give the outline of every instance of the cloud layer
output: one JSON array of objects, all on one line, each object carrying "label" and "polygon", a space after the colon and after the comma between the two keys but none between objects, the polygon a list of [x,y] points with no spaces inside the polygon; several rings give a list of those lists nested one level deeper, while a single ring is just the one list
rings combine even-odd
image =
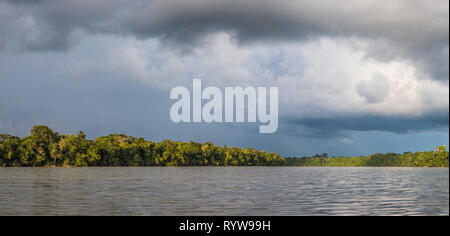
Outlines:
[{"label": "cloud layer", "polygon": [[0,19],[3,23],[0,29],[3,36],[0,42],[0,48],[12,50],[66,50],[81,38],[83,33],[103,33],[129,35],[142,39],[157,37],[167,44],[187,49],[193,46],[201,47],[207,35],[225,31],[231,34],[239,43],[310,40],[319,37],[359,37],[373,40],[367,51],[367,55],[382,60],[392,60],[400,57],[412,60],[419,67],[435,79],[448,79],[449,2],[445,0],[438,0],[430,2],[416,0],[412,1],[406,0],[381,3],[375,0],[361,2],[354,0],[343,1],[338,4],[333,0],[319,1],[302,0],[297,1],[283,0],[279,1],[259,0],[194,0],[190,1],[182,0],[165,1],[161,0],[139,1],[110,0],[90,1],[52,0],[20,1],[1,0],[0,5]]}]

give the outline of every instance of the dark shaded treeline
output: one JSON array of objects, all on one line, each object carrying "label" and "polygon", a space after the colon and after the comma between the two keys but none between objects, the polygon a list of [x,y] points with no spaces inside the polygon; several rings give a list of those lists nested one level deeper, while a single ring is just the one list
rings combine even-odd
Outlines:
[{"label": "dark shaded treeline", "polygon": [[443,145],[433,151],[397,154],[392,153],[353,157],[329,157],[325,154],[299,158],[284,158],[277,154],[260,151],[251,148],[243,149],[235,147],[220,147],[208,142],[203,144],[192,142],[179,142],[167,140],[157,143],[121,134],[112,134],[107,136],[99,137],[94,140],[88,140],[82,131],[75,135],[61,135],[45,126],[34,126],[28,137],[22,138],[0,133],[0,167],[74,166],[78,167],[89,166],[282,166],[286,165],[291,166],[397,166],[420,167],[449,167],[449,153]]},{"label": "dark shaded treeline", "polygon": [[445,146],[441,146],[432,151],[410,153],[412,152],[406,152],[402,154],[390,153],[383,154],[379,153],[368,156],[348,157],[330,157],[326,154],[316,155],[314,157],[292,158],[286,158],[287,162],[287,165],[292,166],[362,166],[378,166],[407,167],[449,167],[449,152],[447,151]]},{"label": "dark shaded treeline", "polygon": [[120,134],[112,134],[107,136],[99,137],[94,140],[87,140],[85,134],[81,131],[76,135],[61,135],[45,126],[36,126],[31,129],[30,135],[24,138],[17,137],[6,134],[0,134],[0,166],[9,167],[66,166],[75,166],[79,167],[86,166],[269,166],[286,165],[286,159],[277,154],[254,150],[250,148],[244,149],[233,147],[220,147],[208,142],[203,144],[192,142],[178,142],[167,140],[157,143]]}]

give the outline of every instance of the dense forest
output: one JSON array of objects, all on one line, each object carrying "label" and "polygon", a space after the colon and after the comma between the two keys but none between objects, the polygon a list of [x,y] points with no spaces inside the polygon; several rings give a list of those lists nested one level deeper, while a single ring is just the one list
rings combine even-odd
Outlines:
[{"label": "dense forest", "polygon": [[286,165],[291,166],[397,166],[420,167],[449,167],[449,153],[443,145],[433,151],[397,154],[392,153],[353,157],[329,157],[325,154],[299,158],[284,158],[277,154],[264,151],[259,151],[251,148],[243,149],[235,147],[220,147],[208,142],[203,144],[192,142],[179,142],[167,140],[157,143],[121,134],[113,134],[90,140],[86,139],[86,135],[81,131],[76,135],[67,135],[59,134],[45,126],[33,126],[29,136],[22,138],[5,134],[0,134],[0,167],[29,167],[52,166],[78,167],[89,166],[282,166]]},{"label": "dense forest", "polygon": [[432,151],[410,153],[412,152],[406,152],[402,154],[390,153],[383,154],[379,153],[368,156],[346,157],[330,157],[326,154],[319,155],[317,154],[313,157],[291,158],[287,158],[287,165],[294,166],[378,166],[407,167],[449,167],[449,152],[447,151],[445,146],[441,146]]},{"label": "dense forest", "polygon": [[250,148],[244,149],[233,147],[220,147],[208,142],[203,144],[192,142],[178,142],[167,140],[157,143],[120,134],[112,134],[107,136],[99,137],[94,140],[88,140],[82,130],[76,135],[61,135],[46,126],[34,126],[31,130],[30,135],[24,138],[17,137],[6,134],[0,134],[0,166],[7,167],[69,166],[79,167],[88,166],[277,166],[286,164],[286,160],[278,154],[255,150]]}]

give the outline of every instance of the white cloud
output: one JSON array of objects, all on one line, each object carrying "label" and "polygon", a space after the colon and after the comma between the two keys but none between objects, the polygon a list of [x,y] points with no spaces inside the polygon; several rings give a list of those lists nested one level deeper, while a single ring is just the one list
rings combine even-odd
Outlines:
[{"label": "white cloud", "polygon": [[[288,101],[296,106],[295,110],[307,112],[309,116],[317,117],[356,114],[366,114],[390,116],[395,115],[421,115],[430,111],[448,111],[448,82],[433,81],[422,74],[411,64],[406,61],[394,60],[387,62],[382,62],[374,60],[365,56],[365,51],[354,49],[355,39],[344,40],[322,39],[318,42],[313,42],[299,46],[295,49],[287,50],[290,55],[287,60],[284,68],[287,73],[279,78],[280,91],[285,89],[289,92],[284,93],[284,101]],[[302,62],[301,67],[296,64],[295,56]]]},{"label": "white cloud", "polygon": [[355,38],[323,38],[317,41],[302,43],[288,43],[271,45],[257,44],[250,46],[240,46],[234,43],[229,34],[225,33],[210,35],[205,41],[205,45],[188,52],[162,47],[157,39],[141,41],[130,39],[103,40],[97,37],[90,44],[96,45],[106,42],[95,54],[105,58],[90,62],[85,59],[76,63],[79,67],[69,71],[83,71],[79,66],[87,68],[92,72],[97,67],[97,73],[105,73],[111,76],[118,76],[143,82],[168,91],[172,87],[191,84],[193,78],[202,78],[206,84],[217,86],[278,86],[280,93],[280,105],[285,108],[281,113],[300,118],[344,117],[350,115],[405,116],[418,116],[437,111],[442,112],[448,111],[449,101],[449,82],[432,80],[422,73],[411,63],[404,60],[378,61],[366,56],[366,49],[370,47],[370,42]]}]

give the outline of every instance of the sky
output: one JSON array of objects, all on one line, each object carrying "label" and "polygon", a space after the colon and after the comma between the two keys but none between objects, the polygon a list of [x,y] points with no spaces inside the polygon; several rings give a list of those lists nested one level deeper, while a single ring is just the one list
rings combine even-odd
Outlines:
[{"label": "sky", "polygon": [[[287,156],[306,156],[321,152],[333,155],[365,155],[374,153],[431,150],[437,146],[449,144],[449,0],[400,0],[396,1],[376,0],[315,1],[311,0],[170,0],[0,0],[0,133],[8,133],[22,137],[28,135],[32,126],[39,124],[47,125],[59,133],[75,133],[82,129],[90,139],[112,133],[122,133],[155,141],[169,139],[181,141],[212,142],[216,144],[271,151]],[[169,112],[174,101],[169,98],[171,88],[179,86],[192,87],[192,78],[201,78],[204,86],[279,87],[279,128],[275,134],[260,134],[256,123],[172,123]]]}]

